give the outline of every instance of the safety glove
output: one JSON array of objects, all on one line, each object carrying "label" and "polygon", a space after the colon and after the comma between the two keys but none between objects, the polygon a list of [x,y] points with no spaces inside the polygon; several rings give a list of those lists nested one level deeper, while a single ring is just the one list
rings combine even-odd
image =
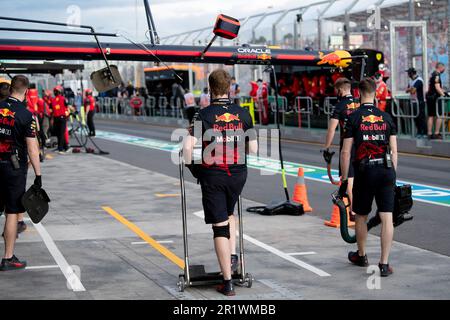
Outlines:
[{"label": "safety glove", "polygon": [[327,148],[326,150],[322,150],[323,156],[324,159],[327,164],[330,164],[335,153],[334,151],[332,152]]},{"label": "safety glove", "polygon": [[42,177],[40,176],[36,176],[34,181],[33,185],[38,188],[42,188]]},{"label": "safety glove", "polygon": [[341,183],[338,193],[338,195],[342,198],[346,197],[347,196],[348,180],[346,179],[347,180],[342,180]]}]

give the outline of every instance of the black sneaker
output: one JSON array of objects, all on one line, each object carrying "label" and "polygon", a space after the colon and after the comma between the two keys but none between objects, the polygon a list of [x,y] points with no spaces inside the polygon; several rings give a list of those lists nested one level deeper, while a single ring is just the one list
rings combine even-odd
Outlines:
[{"label": "black sneaker", "polygon": [[9,259],[2,259],[0,266],[0,271],[5,271],[18,270],[26,268],[27,264],[26,261],[20,261],[17,257],[13,255],[13,257]]},{"label": "black sneaker", "polygon": [[17,233],[19,234],[23,232],[27,229],[27,226],[25,222],[23,221],[19,221],[18,224]]},{"label": "black sneaker", "polygon": [[234,296],[236,295],[232,281],[233,280],[224,280],[222,284],[217,287],[216,290],[226,296]]},{"label": "black sneaker", "polygon": [[234,254],[232,254],[231,257],[231,269],[232,273],[236,273],[238,271],[239,265],[239,259],[238,255]]},{"label": "black sneaker", "polygon": [[382,277],[386,277],[393,274],[393,268],[388,265],[390,264],[383,264],[379,263],[380,275]]},{"label": "black sneaker", "polygon": [[367,255],[363,256],[360,256],[358,251],[354,252],[349,252],[348,257],[349,261],[354,264],[361,267],[366,267],[369,265]]}]

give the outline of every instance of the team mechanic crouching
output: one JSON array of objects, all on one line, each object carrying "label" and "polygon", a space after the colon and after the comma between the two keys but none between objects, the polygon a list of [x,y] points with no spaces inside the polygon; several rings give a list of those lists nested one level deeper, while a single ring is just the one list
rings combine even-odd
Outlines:
[{"label": "team mechanic crouching", "polygon": [[[232,273],[238,270],[238,257],[236,253],[236,220],[234,216],[234,208],[246,182],[247,176],[246,152],[257,153],[256,131],[253,127],[252,119],[248,111],[232,103],[228,95],[231,82],[231,77],[225,70],[219,69],[212,72],[209,77],[209,83],[212,100],[210,106],[202,109],[196,114],[189,130],[189,134],[184,143],[184,152],[186,164],[190,164],[190,168],[193,174],[200,182],[202,193],[202,201],[205,217],[205,222],[212,225],[215,249],[223,277],[223,284],[216,289],[227,296],[235,295],[232,280]],[[193,147],[197,142],[201,142],[202,148],[202,157],[201,164],[192,164]]]},{"label": "team mechanic crouching", "polygon": [[[345,132],[343,149],[341,155],[342,182],[339,192],[341,196],[345,195],[348,182],[347,179],[350,165],[354,165],[355,170],[352,211],[356,213],[356,234],[358,251],[349,253],[349,260],[356,265],[364,267],[368,265],[368,260],[365,249],[367,237],[367,218],[372,209],[373,199],[375,199],[382,223],[381,238],[381,258],[379,263],[380,275],[384,277],[391,275],[393,271],[389,264],[389,255],[392,244],[394,230],[392,213],[394,209],[394,192],[396,184],[397,152],[397,130],[390,115],[376,108],[374,104],[376,89],[376,84],[373,79],[366,78],[360,82],[359,89],[361,96],[361,105],[359,109],[349,116]],[[350,156],[353,143],[356,148],[355,162],[350,163]]]},{"label": "team mechanic crouching", "polygon": [[27,153],[33,167],[36,177],[34,184],[40,187],[42,186],[40,169],[39,152],[35,129],[36,124],[31,112],[27,110],[26,104],[24,102],[29,83],[28,79],[24,76],[15,76],[11,82],[11,95],[4,101],[0,102],[0,203],[4,203],[6,219],[4,230],[5,253],[0,265],[0,271],[4,271],[22,269],[26,267],[26,262],[19,260],[14,254],[14,250],[17,233],[18,223],[18,216],[26,212],[20,200],[25,193],[28,163]]}]

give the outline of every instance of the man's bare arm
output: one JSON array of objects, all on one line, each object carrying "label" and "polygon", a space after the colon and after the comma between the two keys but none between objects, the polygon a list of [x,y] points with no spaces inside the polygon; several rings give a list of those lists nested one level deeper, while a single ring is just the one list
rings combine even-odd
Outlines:
[{"label": "man's bare arm", "polygon": [[258,143],[256,139],[254,140],[250,140],[248,143],[248,152],[249,154],[253,154],[253,155],[257,154],[258,150]]},{"label": "man's bare arm", "polygon": [[194,147],[197,141],[198,140],[194,137],[190,135],[189,135],[185,137],[183,145],[183,152],[184,160],[186,164],[192,164],[193,154]]},{"label": "man's bare arm", "polygon": [[339,120],[335,119],[330,119],[330,120],[327,133],[325,145],[325,149],[326,149],[330,148],[336,131],[336,129],[339,124]]},{"label": "man's bare arm", "polygon": [[391,157],[394,169],[397,170],[398,160],[397,141],[397,136],[390,136],[389,143],[391,151]]},{"label": "man's bare arm", "polygon": [[436,90],[440,96],[444,96],[445,94],[445,93],[440,84],[439,83],[435,83],[435,86]]},{"label": "man's bare arm", "polygon": [[343,147],[341,151],[341,173],[342,175],[341,180],[347,180],[348,178],[349,167],[350,165],[351,151],[353,144],[354,139],[352,138],[346,138],[348,139],[344,139]]},{"label": "man's bare arm", "polygon": [[28,153],[29,158],[33,168],[36,176],[41,176],[41,172],[39,154],[39,149],[38,142],[36,138],[26,138],[26,141]]}]

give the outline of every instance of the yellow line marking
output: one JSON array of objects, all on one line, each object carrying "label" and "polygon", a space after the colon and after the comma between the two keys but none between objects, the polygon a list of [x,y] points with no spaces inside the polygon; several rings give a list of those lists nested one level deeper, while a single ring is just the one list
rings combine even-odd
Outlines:
[{"label": "yellow line marking", "polygon": [[53,156],[48,154],[46,154],[45,158],[48,159],[53,159]]},{"label": "yellow line marking", "polygon": [[183,260],[177,256],[172,252],[143,231],[139,227],[128,220],[111,208],[109,207],[102,207],[102,209],[126,226],[151,246],[168,259],[175,264],[180,268],[184,270],[185,265]]},{"label": "yellow line marking", "polygon": [[159,198],[177,197],[181,196],[179,195],[181,194],[167,194],[155,193],[155,196]]}]

